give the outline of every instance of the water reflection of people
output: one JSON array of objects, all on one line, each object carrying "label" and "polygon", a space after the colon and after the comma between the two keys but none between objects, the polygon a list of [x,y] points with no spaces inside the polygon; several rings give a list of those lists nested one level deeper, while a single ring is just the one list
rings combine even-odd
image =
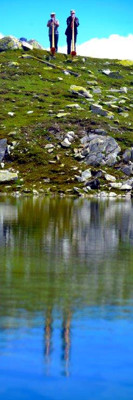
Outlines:
[{"label": "water reflection of people", "polygon": [[52,316],[52,307],[48,307],[47,311],[46,309],[45,326],[45,354],[47,361],[48,362],[49,362],[49,358],[52,350],[52,330],[53,332],[52,324],[53,321]]},{"label": "water reflection of people", "polygon": [[90,221],[91,225],[95,226],[99,225],[100,219],[100,206],[98,202],[91,202],[90,205]]},{"label": "water reflection of people", "polygon": [[71,312],[69,309],[67,313],[65,312],[63,320],[62,329],[62,349],[63,351],[62,358],[65,363],[65,375],[69,376],[69,368],[70,356],[71,340],[70,336],[71,318]]}]

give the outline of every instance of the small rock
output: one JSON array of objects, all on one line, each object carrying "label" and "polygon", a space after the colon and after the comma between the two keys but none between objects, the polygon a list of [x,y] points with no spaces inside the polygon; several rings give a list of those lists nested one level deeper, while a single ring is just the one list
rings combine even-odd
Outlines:
[{"label": "small rock", "polygon": [[79,104],[77,104],[73,103],[75,104],[70,104],[65,107],[68,108],[75,108],[79,110],[83,110],[84,109],[80,107]]},{"label": "small rock", "polygon": [[123,118],[128,118],[129,116],[129,114],[125,112],[121,112],[121,116],[125,117]]},{"label": "small rock", "polygon": [[110,182],[115,182],[116,180],[117,179],[113,176],[108,174],[105,174],[105,179]]},{"label": "small rock", "polygon": [[70,115],[70,113],[65,113],[61,112],[57,114],[57,118],[60,118]]},{"label": "small rock", "polygon": [[82,197],[83,195],[78,187],[74,187],[73,189],[74,193],[78,194],[77,195]]},{"label": "small rock", "polygon": [[100,197],[105,198],[107,198],[109,196],[108,192],[102,191],[100,193]]},{"label": "small rock", "polygon": [[127,87],[121,87],[120,90],[121,93],[126,93],[127,95]]},{"label": "small rock", "polygon": [[99,88],[94,88],[93,91],[94,94],[101,94],[101,89]]},{"label": "small rock", "polygon": [[71,146],[71,142],[69,141],[67,137],[64,139],[65,140],[61,142],[61,146],[65,148],[67,148]]},{"label": "small rock", "polygon": [[126,149],[123,155],[123,159],[125,162],[129,162],[131,160],[132,156],[132,150],[130,149]]},{"label": "small rock", "polygon": [[132,186],[128,184],[124,184],[121,186],[121,190],[131,190],[132,188]]},{"label": "small rock", "polygon": [[100,185],[100,181],[97,179],[95,179],[89,182],[87,182],[86,186],[90,186],[90,188],[96,190],[94,189],[99,189]]},{"label": "small rock", "polygon": [[113,198],[117,197],[117,194],[114,192],[110,192],[108,196],[110,197],[108,198]]},{"label": "small rock", "polygon": [[93,80],[91,81],[87,81],[87,84],[91,86],[95,86],[98,85],[97,81]]},{"label": "small rock", "polygon": [[33,189],[33,194],[36,196],[39,194],[37,190]]},{"label": "small rock", "polygon": [[96,114],[99,115],[103,116],[107,116],[108,115],[108,111],[104,110],[101,105],[96,104],[92,104],[90,107],[91,111]]},{"label": "small rock", "polygon": [[128,165],[130,166],[123,166],[121,169],[124,174],[128,176],[129,176],[133,173],[133,169],[132,165]]},{"label": "small rock", "polygon": [[88,90],[83,87],[74,85],[71,85],[70,90],[73,94],[76,94],[82,97],[88,98],[92,98],[93,97]]},{"label": "small rock", "polygon": [[94,132],[97,134],[103,135],[107,135],[107,132],[104,130],[100,128],[97,129],[96,128]]},{"label": "small rock", "polygon": [[110,186],[113,188],[117,189],[121,189],[122,185],[122,183],[120,182],[113,182],[109,184],[111,185]]},{"label": "small rock", "polygon": [[54,145],[52,144],[46,144],[45,147],[45,149],[53,149],[54,147]]},{"label": "small rock", "polygon": [[14,112],[8,112],[8,115],[12,117],[14,116]]},{"label": "small rock", "polygon": [[65,70],[63,71],[66,76],[71,74],[67,71]]},{"label": "small rock", "polygon": [[50,182],[50,178],[46,178],[44,179],[43,180],[44,183],[49,183]]},{"label": "small rock", "polygon": [[0,182],[6,182],[13,181],[18,179],[18,173],[16,172],[12,173],[14,172],[10,172],[7,170],[0,170]]},{"label": "small rock", "polygon": [[102,70],[102,73],[105,75],[109,76],[111,72],[110,69],[104,69],[106,70]]},{"label": "small rock", "polygon": [[91,170],[89,169],[87,169],[83,171],[81,175],[82,182],[84,182],[88,179],[91,178],[92,174],[91,176]]}]

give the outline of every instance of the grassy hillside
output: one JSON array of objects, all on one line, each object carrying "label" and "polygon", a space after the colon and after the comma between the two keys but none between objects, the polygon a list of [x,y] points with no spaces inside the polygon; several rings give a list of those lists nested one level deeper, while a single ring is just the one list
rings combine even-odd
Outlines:
[{"label": "grassy hillside", "polygon": [[[75,175],[79,175],[83,171],[88,168],[86,161],[75,158],[76,149],[82,148],[80,138],[97,129],[105,130],[107,135],[115,138],[121,149],[119,160],[114,166],[101,166],[105,171],[119,179],[126,180],[127,176],[122,173],[120,166],[123,154],[126,148],[131,148],[133,143],[133,65],[129,62],[121,62],[113,60],[106,60],[78,57],[72,60],[69,56],[58,54],[53,59],[47,51],[35,50],[28,52],[24,52],[20,50],[1,52],[0,54],[0,139],[7,138],[10,152],[4,161],[4,168],[19,171],[19,179],[14,183],[0,185],[0,191],[32,192],[36,190],[42,193],[74,193],[74,186],[78,187],[82,192],[83,184],[77,181]],[[73,94],[70,90],[71,85],[81,86],[87,89],[93,96],[92,100]],[[74,131],[75,139],[69,148],[64,148],[61,143],[68,131]],[[109,112],[107,116],[96,115],[91,110],[91,106],[94,102],[100,105]],[[102,176],[100,183],[100,190],[110,190]],[[94,174],[102,168],[89,165]],[[112,73],[111,77],[106,75],[101,71],[110,69]],[[56,68],[51,67],[47,63],[55,64]],[[97,94],[96,88],[100,88]],[[47,146],[50,143],[53,147]]]}]

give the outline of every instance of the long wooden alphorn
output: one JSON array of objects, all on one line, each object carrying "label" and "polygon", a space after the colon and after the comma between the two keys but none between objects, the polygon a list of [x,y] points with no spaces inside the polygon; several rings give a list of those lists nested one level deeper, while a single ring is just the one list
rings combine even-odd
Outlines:
[{"label": "long wooden alphorn", "polygon": [[74,24],[75,18],[73,18],[72,25],[72,40],[71,49],[71,53],[72,57],[76,55],[75,46],[75,29]]},{"label": "long wooden alphorn", "polygon": [[51,52],[53,56],[55,53],[55,36],[54,29],[55,25],[54,24],[54,20],[52,23],[52,43]]}]

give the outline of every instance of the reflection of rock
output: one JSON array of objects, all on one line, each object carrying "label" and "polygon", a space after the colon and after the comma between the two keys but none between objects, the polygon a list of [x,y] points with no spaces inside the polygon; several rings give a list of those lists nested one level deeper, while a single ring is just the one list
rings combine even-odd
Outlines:
[{"label": "reflection of rock", "polygon": [[[28,237],[29,244],[34,248],[34,235],[32,238],[32,234],[35,226],[38,231],[40,238],[35,247],[40,253],[40,240],[42,244],[41,248],[41,252],[43,252],[43,242],[48,253],[52,245],[53,239],[56,235],[56,245],[53,249],[54,254],[59,256],[71,257],[71,254],[77,254],[79,258],[82,258],[87,261],[89,255],[93,261],[95,249],[100,249],[99,256],[99,261],[103,256],[104,252],[108,252],[108,258],[113,250],[116,249],[119,243],[119,222],[123,217],[125,207],[129,215],[128,221],[133,221],[131,203],[128,203],[128,212],[126,207],[126,203],[122,203],[120,208],[120,203],[116,204],[113,201],[113,210],[112,207],[112,202],[104,203],[104,210],[101,214],[101,203],[97,201],[83,200],[60,200],[57,206],[57,201],[49,200],[34,199],[34,203],[30,200],[22,201],[21,200],[21,212],[18,213],[18,221],[15,232],[11,234],[15,235],[13,242],[15,244],[15,237],[18,241],[17,231],[20,231],[19,241],[20,240],[19,245],[23,247],[24,243],[21,239],[21,227],[25,226],[25,241]],[[106,224],[107,216],[110,221],[110,208],[111,210],[111,218],[114,222],[117,212],[119,215],[119,219],[117,219],[115,224]],[[28,235],[30,228],[30,238]],[[28,204],[33,206],[29,208]],[[7,224],[11,224],[9,220]]]},{"label": "reflection of rock", "polygon": [[[62,334],[63,344],[63,357],[66,361],[66,373],[69,373],[70,331],[70,318],[75,310],[82,310],[91,305],[112,304],[112,301],[122,302],[132,298],[132,286],[128,283],[132,281],[133,231],[133,213],[131,200],[126,202],[111,200],[104,201],[76,199],[35,199],[11,200],[10,204],[14,203],[18,211],[17,220],[4,219],[4,207],[0,227],[1,277],[2,281],[1,304],[5,304],[1,311],[1,315],[5,312],[13,318],[16,311],[26,310],[26,317],[29,325],[34,314],[41,311],[45,317],[45,353],[48,363],[51,351],[54,347],[54,336],[51,331],[56,329],[53,322],[55,315],[64,321]],[[17,319],[17,324],[22,324],[22,320]],[[36,320],[40,325],[40,317]],[[10,301],[11,294],[14,301]]]}]

